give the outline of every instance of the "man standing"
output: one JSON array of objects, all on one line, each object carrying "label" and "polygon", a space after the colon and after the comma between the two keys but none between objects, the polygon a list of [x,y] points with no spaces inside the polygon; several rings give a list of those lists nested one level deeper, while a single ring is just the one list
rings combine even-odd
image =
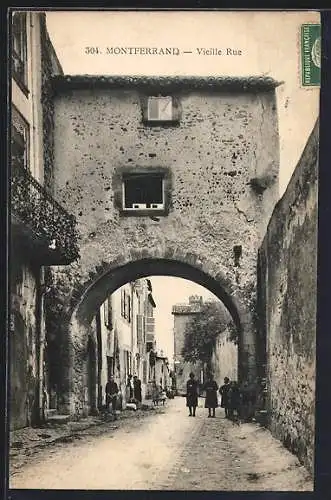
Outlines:
[{"label": "man standing", "polygon": [[207,376],[207,381],[204,385],[203,388],[205,392],[206,395],[205,400],[205,408],[208,408],[208,418],[215,418],[215,410],[217,406],[218,408],[218,403],[217,396],[218,386],[215,380],[214,379],[213,374],[210,372]]},{"label": "man standing", "polygon": [[117,397],[119,390],[118,391],[118,386],[114,379],[113,375],[111,375],[108,382],[107,382],[105,390],[106,394],[106,402],[107,408],[108,410],[111,402],[112,406],[112,411],[115,421],[117,418],[116,413],[116,409]]},{"label": "man standing", "polygon": [[229,418],[229,397],[230,381],[228,377],[224,377],[224,385],[221,386],[219,392],[221,396],[221,407],[225,409],[225,418]]},{"label": "man standing", "polygon": [[133,386],[132,375],[130,374],[128,375],[127,384],[127,397],[129,401],[134,397],[133,390]]},{"label": "man standing", "polygon": [[195,417],[196,413],[196,408],[198,405],[198,383],[195,379],[195,375],[192,371],[189,376],[189,380],[187,381],[186,388],[186,405],[189,409],[189,416],[191,416]]},{"label": "man standing", "polygon": [[244,381],[240,388],[241,396],[241,416],[240,414],[241,419],[245,422],[249,422],[250,409],[251,405],[250,388],[248,382],[249,381]]},{"label": "man standing", "polygon": [[136,376],[138,375],[134,375],[133,383],[134,389],[133,387],[134,394],[134,398],[140,405],[142,401],[142,399],[141,380]]},{"label": "man standing", "polygon": [[[230,384],[230,388],[228,393],[229,399],[229,410],[228,414],[230,419],[239,422],[240,418],[241,410],[241,394],[239,386],[237,381],[231,381]],[[235,414],[236,411],[236,416]]]}]

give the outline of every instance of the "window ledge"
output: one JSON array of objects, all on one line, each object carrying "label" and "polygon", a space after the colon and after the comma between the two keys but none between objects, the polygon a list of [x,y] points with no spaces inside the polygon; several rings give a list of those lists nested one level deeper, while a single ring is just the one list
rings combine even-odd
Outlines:
[{"label": "window ledge", "polygon": [[169,211],[169,210],[165,209],[155,210],[142,209],[132,210],[121,209],[120,211],[120,215],[127,217],[128,216],[138,217],[155,216],[164,216],[168,215]]},{"label": "window ledge", "polygon": [[[113,175],[112,184],[114,195],[114,207],[118,212],[120,217],[151,217],[164,216],[168,215],[171,205],[171,196],[172,174],[169,167],[159,166],[143,166],[129,166],[117,167]],[[143,174],[147,173],[153,175],[157,174],[162,175],[164,184],[164,193],[163,206],[155,209],[143,207],[134,210],[126,208],[124,203],[123,182],[128,176],[133,175],[138,173]]]},{"label": "window ledge", "polygon": [[143,125],[149,127],[162,127],[166,128],[173,127],[179,127],[180,125],[180,121],[178,120],[150,120],[144,119],[146,120],[142,120]]}]

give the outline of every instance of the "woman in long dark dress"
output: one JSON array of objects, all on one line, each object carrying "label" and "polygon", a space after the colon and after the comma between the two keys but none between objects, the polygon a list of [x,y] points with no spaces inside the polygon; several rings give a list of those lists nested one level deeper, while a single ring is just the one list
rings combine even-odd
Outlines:
[{"label": "woman in long dark dress", "polygon": [[212,417],[215,418],[215,410],[217,406],[218,408],[218,401],[217,396],[218,386],[212,375],[213,374],[210,374],[207,381],[204,385],[204,389],[206,394],[205,403],[205,408],[208,408],[208,418]]},{"label": "woman in long dark dress", "polygon": [[225,384],[220,387],[219,392],[221,395],[221,407],[225,409],[225,418],[229,418],[229,395],[230,385],[230,381],[228,377],[224,377],[224,383]]},{"label": "woman in long dark dress", "polygon": [[135,376],[134,374],[133,380],[133,384],[134,390],[133,388],[134,395],[134,399],[140,403],[142,402],[142,396],[141,381],[136,374]]},{"label": "woman in long dark dress", "polygon": [[186,405],[189,409],[189,416],[194,416],[195,418],[196,408],[198,404],[198,383],[195,379],[195,375],[191,372],[189,376],[190,377],[186,385]]}]

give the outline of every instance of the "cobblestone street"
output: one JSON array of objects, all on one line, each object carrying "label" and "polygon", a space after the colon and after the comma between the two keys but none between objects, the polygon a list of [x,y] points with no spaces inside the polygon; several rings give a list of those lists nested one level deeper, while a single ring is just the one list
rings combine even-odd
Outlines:
[{"label": "cobblestone street", "polygon": [[154,412],[149,410],[144,417],[121,418],[118,422],[100,426],[91,430],[83,430],[70,442],[53,443],[33,456],[29,464],[11,470],[9,488],[72,489],[104,489],[201,490],[224,490],[243,491],[248,490],[311,491],[313,486],[306,471],[299,463],[296,457],[289,452],[264,429],[255,424],[236,425],[224,419],[223,410],[217,408],[216,419],[208,419],[201,399],[196,418],[188,418],[184,398],[176,398]]}]

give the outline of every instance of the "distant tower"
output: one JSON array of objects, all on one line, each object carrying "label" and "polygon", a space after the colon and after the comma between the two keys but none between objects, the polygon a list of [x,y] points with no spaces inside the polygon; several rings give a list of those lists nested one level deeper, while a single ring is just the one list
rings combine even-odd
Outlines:
[{"label": "distant tower", "polygon": [[197,379],[200,380],[202,366],[198,363],[194,364],[185,362],[183,361],[182,350],[184,346],[185,334],[185,329],[187,324],[193,316],[200,313],[203,305],[203,298],[200,296],[194,295],[189,297],[189,304],[177,304],[172,307],[172,313],[174,317],[174,365],[176,378],[177,394],[185,394],[186,390],[186,382],[192,370],[195,374]]}]

